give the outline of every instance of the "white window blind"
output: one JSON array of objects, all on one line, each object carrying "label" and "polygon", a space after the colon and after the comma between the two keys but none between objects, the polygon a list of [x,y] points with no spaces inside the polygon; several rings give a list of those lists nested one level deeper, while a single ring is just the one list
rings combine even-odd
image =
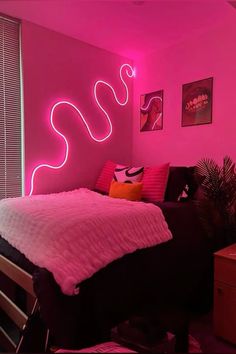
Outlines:
[{"label": "white window blind", "polygon": [[0,17],[0,199],[10,197],[22,196],[22,182],[21,153],[21,91],[20,56],[19,23]]}]

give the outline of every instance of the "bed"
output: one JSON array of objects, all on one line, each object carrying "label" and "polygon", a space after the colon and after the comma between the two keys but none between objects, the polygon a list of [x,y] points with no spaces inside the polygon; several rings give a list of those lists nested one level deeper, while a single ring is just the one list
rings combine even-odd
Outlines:
[{"label": "bed", "polygon": [[82,281],[78,295],[70,296],[63,294],[60,288],[49,271],[34,265],[4,239],[0,237],[0,245],[1,255],[32,275],[34,290],[40,306],[40,314],[46,326],[50,331],[52,344],[63,348],[81,348],[105,341],[109,339],[111,328],[132,315],[150,311],[155,307],[173,303],[190,308],[203,309],[208,303],[211,266],[211,257],[206,238],[203,234],[196,212],[195,206],[192,201],[178,202],[165,201],[157,204],[162,210],[169,227],[173,235],[173,239],[159,245],[136,251],[112,262],[97,272],[87,280]]}]

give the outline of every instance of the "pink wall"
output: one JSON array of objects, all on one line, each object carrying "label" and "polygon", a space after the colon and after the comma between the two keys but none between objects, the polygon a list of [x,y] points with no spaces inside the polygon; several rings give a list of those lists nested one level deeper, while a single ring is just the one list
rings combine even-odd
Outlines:
[{"label": "pink wall", "polygon": [[[119,78],[119,67],[128,60],[119,56],[25,21],[22,22],[22,45],[24,89],[25,139],[25,158],[26,194],[29,194],[29,179],[35,166],[42,163],[58,165],[62,162],[65,149],[65,145],[61,137],[55,134],[49,125],[49,118],[50,108],[57,101],[61,99],[69,100],[76,104],[86,117],[94,133],[100,137],[108,131],[106,120],[96,105],[93,96],[93,86],[96,80],[101,79],[109,82],[115,89],[120,100],[124,100],[125,90]],[[35,178],[35,193],[45,193],[72,189],[81,186],[93,187],[101,167],[108,158],[121,163],[130,163],[132,148],[132,100],[124,107],[119,106],[115,101],[111,92],[108,88],[99,88],[99,97],[111,118],[114,130],[110,139],[100,144],[91,140],[80,118],[67,106],[56,112],[55,122],[63,134],[67,136],[70,143],[70,154],[67,164],[60,170],[52,170],[44,168],[38,172]],[[127,82],[132,96],[132,79],[127,78]]]},{"label": "pink wall", "polygon": [[[205,34],[171,47],[160,53],[155,53],[135,63],[137,74],[135,82],[134,99],[133,153],[133,165],[150,165],[168,161],[173,165],[193,165],[203,156],[212,157],[221,162],[224,155],[228,154],[236,161],[236,98],[235,94],[236,78],[236,23],[235,19],[228,21],[220,27]],[[182,84],[213,76],[213,124],[185,127],[181,127],[181,114]],[[164,88],[164,125],[163,130],[139,133],[139,104],[140,94],[156,91]]]}]

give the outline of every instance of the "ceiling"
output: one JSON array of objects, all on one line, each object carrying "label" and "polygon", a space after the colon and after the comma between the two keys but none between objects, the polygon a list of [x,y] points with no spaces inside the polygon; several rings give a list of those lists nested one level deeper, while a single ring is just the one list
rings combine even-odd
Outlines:
[{"label": "ceiling", "polygon": [[51,0],[0,0],[0,12],[15,17],[29,21],[108,50],[133,59],[137,59],[139,57],[164,48],[204,32],[226,20],[230,16],[236,16],[235,11],[231,5],[224,0],[205,0],[191,1],[193,0],[179,1],[175,0],[169,1],[143,1],[139,0],[133,1],[128,0],[118,1],[111,1]]}]

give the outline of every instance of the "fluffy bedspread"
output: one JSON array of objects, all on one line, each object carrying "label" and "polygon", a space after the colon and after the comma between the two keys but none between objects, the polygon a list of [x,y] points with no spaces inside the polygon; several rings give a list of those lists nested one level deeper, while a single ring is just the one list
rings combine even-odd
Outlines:
[{"label": "fluffy bedspread", "polygon": [[4,199],[0,201],[0,233],[8,242],[22,253],[33,263],[50,271],[61,288],[62,292],[68,295],[76,294],[79,290],[78,285],[83,281],[108,264],[124,255],[139,249],[153,246],[172,239],[171,233],[160,208],[154,205],[140,202],[131,202],[126,200],[107,197],[84,188],[72,191],[46,195],[41,195]]}]

